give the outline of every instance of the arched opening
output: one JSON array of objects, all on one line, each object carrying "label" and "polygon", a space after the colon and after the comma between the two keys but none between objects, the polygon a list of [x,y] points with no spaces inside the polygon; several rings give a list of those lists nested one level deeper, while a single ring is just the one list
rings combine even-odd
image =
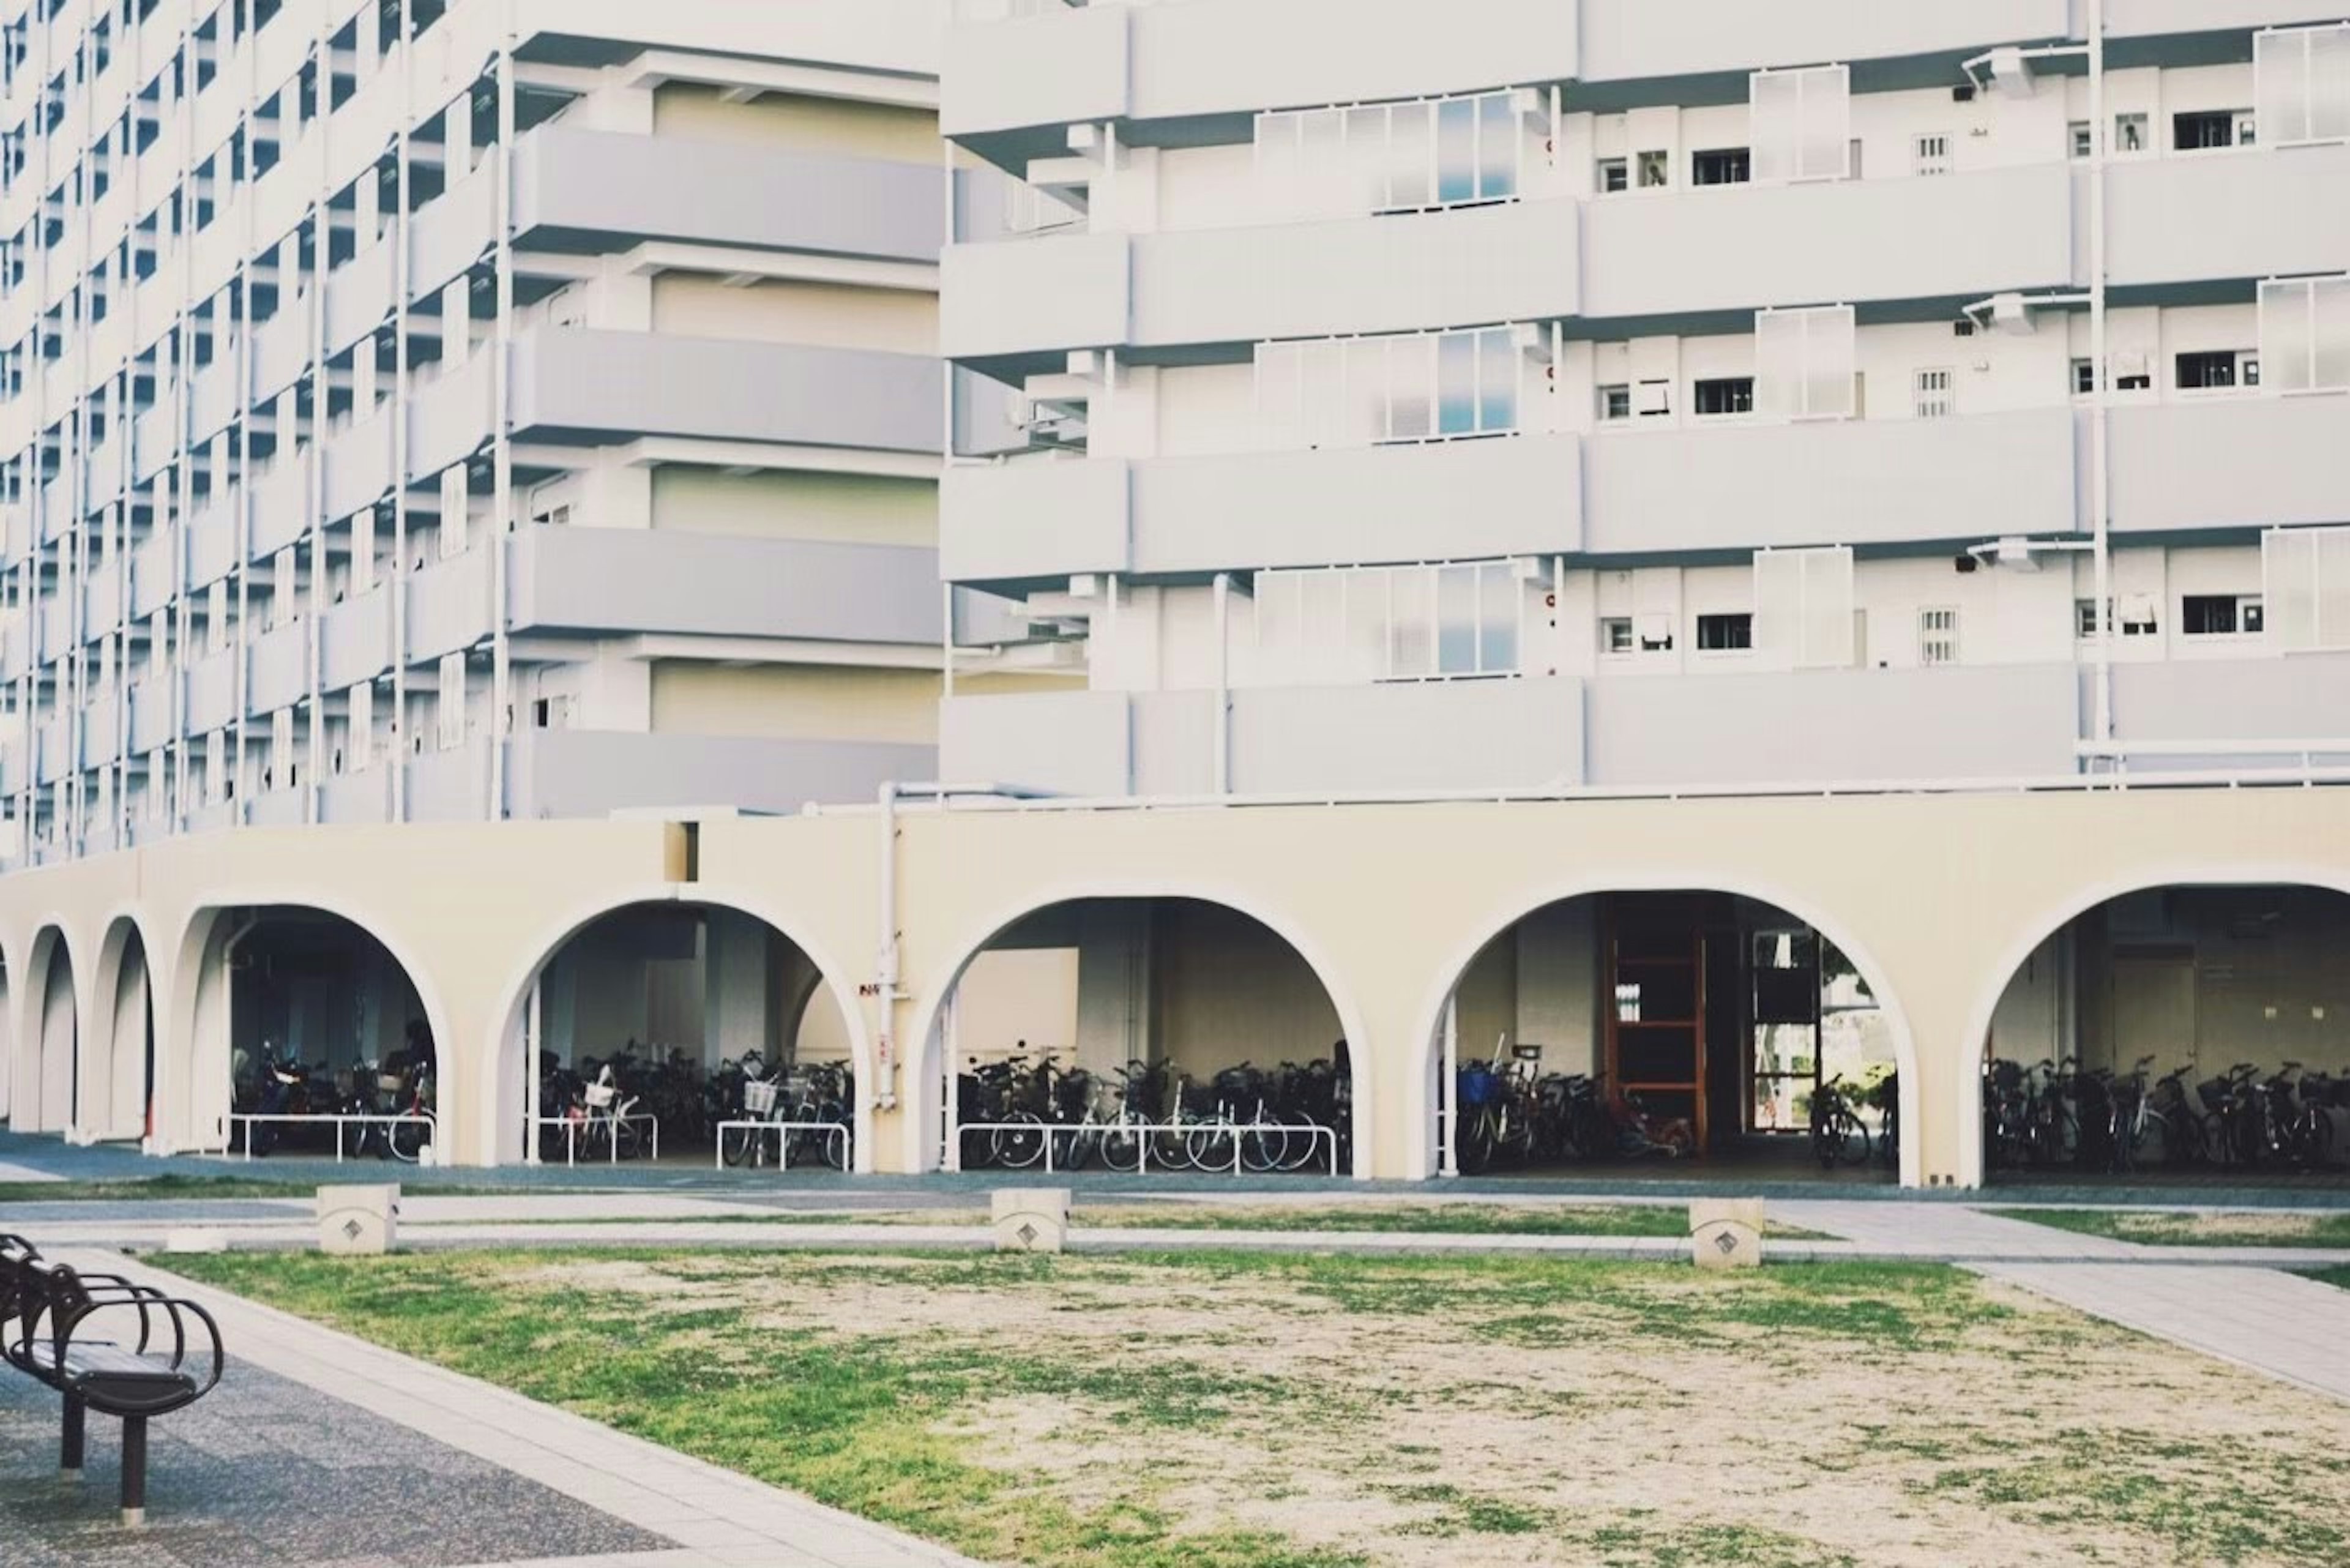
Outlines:
[{"label": "arched opening", "polygon": [[2007,980],[1984,1028],[1979,1111],[1985,1179],[1991,1182],[2159,1185],[2343,1183],[2350,1135],[2350,892],[2303,884],[2178,884],[2130,891],[2080,910],[2038,942]]},{"label": "arched opening", "polygon": [[818,1163],[854,1168],[864,1118],[858,1094],[861,1045],[840,993],[808,950],[767,919],[727,904],[651,899],[605,910],[574,928],[529,975],[510,1014],[498,1055],[496,1160],[564,1162],[645,1158],[707,1166],[721,1150],[738,1166]]},{"label": "arched opening", "polygon": [[35,1067],[33,1098],[39,1131],[60,1131],[75,1125],[79,1023],[72,955],[61,934],[52,929],[36,938],[33,950],[31,993],[36,1007],[31,1054]]},{"label": "arched opening", "polygon": [[1298,1171],[1328,1175],[1352,1168],[1356,1106],[1344,1009],[1309,960],[1286,938],[1250,913],[1200,898],[1165,896],[1081,898],[1040,908],[1007,924],[965,960],[926,1031],[919,1164],[960,1168]]},{"label": "arched opening", "polygon": [[145,942],[136,922],[126,917],[115,921],[102,942],[98,971],[98,999],[100,1020],[106,1024],[104,1058],[85,1064],[84,1084],[88,1096],[80,1118],[84,1130],[99,1139],[120,1141],[138,1140],[148,1132],[154,1077],[153,1005]]},{"label": "arched opening", "polygon": [[1520,918],[1489,940],[1461,971],[1434,1022],[1428,1048],[1428,1168],[1444,1175],[1621,1173],[1894,1181],[1901,1170],[1903,1066],[1910,1050],[1898,1016],[1848,950],[1799,915],[1756,898],[1720,891],[1604,891],[1564,898]]},{"label": "arched opening", "polygon": [[308,906],[269,905],[215,909],[200,914],[191,938],[195,979],[187,1003],[192,1055],[188,1079],[197,1145],[237,1152],[369,1155],[415,1161],[432,1146],[442,1056],[433,1020],[412,975],[380,938],[347,917]]}]

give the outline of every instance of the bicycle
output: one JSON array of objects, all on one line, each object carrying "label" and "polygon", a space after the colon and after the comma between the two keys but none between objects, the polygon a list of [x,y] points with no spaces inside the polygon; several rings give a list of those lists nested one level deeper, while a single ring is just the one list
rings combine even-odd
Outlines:
[{"label": "bicycle", "polygon": [[1813,1094],[1810,1109],[1810,1133],[1813,1151],[1824,1170],[1833,1170],[1839,1163],[1863,1167],[1868,1162],[1871,1144],[1868,1133],[1844,1091],[1840,1075],[1820,1085]]}]

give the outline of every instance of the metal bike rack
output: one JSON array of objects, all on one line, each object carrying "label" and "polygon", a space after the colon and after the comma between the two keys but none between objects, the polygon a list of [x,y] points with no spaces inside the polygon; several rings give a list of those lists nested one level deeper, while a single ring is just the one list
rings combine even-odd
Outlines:
[{"label": "metal bike rack", "polygon": [[[227,1118],[231,1130],[229,1142],[234,1142],[234,1127],[242,1123],[244,1130],[244,1157],[247,1161],[255,1158],[252,1144],[254,1125],[265,1123],[309,1126],[333,1125],[336,1128],[336,1162],[342,1163],[345,1158],[344,1125],[353,1124],[372,1125],[422,1124],[430,1135],[437,1127],[436,1119],[431,1113],[411,1113],[360,1115],[232,1113]],[[434,1140],[428,1135],[428,1143]]]},{"label": "metal bike rack", "polygon": [[[1294,1167],[1261,1172],[1248,1172],[1241,1161],[1242,1140],[1250,1134],[1278,1134],[1307,1137],[1310,1147],[1326,1142],[1328,1175],[1338,1176],[1338,1141],[1335,1130],[1318,1124],[1229,1123],[957,1123],[953,1129],[957,1141],[949,1152],[957,1159],[953,1168],[960,1169],[960,1136],[966,1132],[1044,1134],[1044,1173],[1055,1173],[1055,1138],[1090,1136],[1101,1140],[1114,1134],[1137,1137],[1139,1154],[1134,1175],[1148,1174],[1151,1140],[1160,1135],[1230,1137],[1232,1146],[1231,1174],[1294,1175],[1313,1159]],[[1194,1164],[1178,1168],[1199,1170],[1210,1168]]]},{"label": "metal bike rack", "polygon": [[827,1121],[781,1121],[759,1119],[723,1121],[718,1124],[719,1146],[713,1156],[714,1168],[724,1168],[724,1139],[729,1129],[747,1129],[758,1132],[774,1131],[779,1136],[778,1169],[788,1168],[791,1138],[783,1135],[797,1132],[816,1132],[838,1140],[839,1160],[837,1168],[845,1171],[848,1168],[851,1130],[846,1123]]},{"label": "metal bike rack", "polygon": [[615,1135],[611,1141],[608,1156],[609,1163],[618,1164],[618,1130],[619,1125],[640,1122],[650,1125],[650,1132],[649,1159],[657,1160],[660,1157],[660,1122],[658,1116],[649,1112],[634,1112],[623,1116],[578,1118],[540,1116],[529,1118],[534,1128],[558,1125],[566,1128],[566,1164],[576,1167],[577,1157],[577,1141],[580,1134],[592,1121],[611,1122]]}]

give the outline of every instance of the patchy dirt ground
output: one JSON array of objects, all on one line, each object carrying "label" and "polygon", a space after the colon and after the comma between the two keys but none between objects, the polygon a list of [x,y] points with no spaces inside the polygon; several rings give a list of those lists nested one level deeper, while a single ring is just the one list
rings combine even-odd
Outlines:
[{"label": "patchy dirt ground", "polygon": [[890,1354],[916,1369],[954,1368],[966,1397],[925,1419],[967,1459],[1075,1507],[1131,1502],[1186,1533],[1250,1528],[1295,1542],[1314,1563],[1394,1565],[1796,1564],[2350,1563],[2350,1410],[1972,1276],[1937,1269],[1829,1265],[1711,1277],[1664,1266],[1557,1260],[1163,1258],[994,1260],[704,1254],[651,1259],[507,1260],[510,1285],[635,1303],[650,1333],[668,1313],[734,1366],[756,1367],[765,1335]]}]

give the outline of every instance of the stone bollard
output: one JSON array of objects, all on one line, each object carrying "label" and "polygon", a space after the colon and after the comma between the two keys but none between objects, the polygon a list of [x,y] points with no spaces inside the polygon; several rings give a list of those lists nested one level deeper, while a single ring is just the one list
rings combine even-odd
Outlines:
[{"label": "stone bollard", "polygon": [[1064,1251],[1073,1195],[1069,1189],[1019,1188],[994,1190],[992,1195],[993,1226],[997,1251],[1058,1253]]},{"label": "stone bollard", "polygon": [[1763,1202],[1760,1199],[1702,1199],[1690,1204],[1690,1231],[1694,1263],[1701,1270],[1721,1270],[1760,1267],[1762,1258]]},{"label": "stone bollard", "polygon": [[400,1187],[396,1184],[322,1186],[317,1189],[317,1207],[320,1251],[330,1255],[381,1255],[395,1246]]}]

